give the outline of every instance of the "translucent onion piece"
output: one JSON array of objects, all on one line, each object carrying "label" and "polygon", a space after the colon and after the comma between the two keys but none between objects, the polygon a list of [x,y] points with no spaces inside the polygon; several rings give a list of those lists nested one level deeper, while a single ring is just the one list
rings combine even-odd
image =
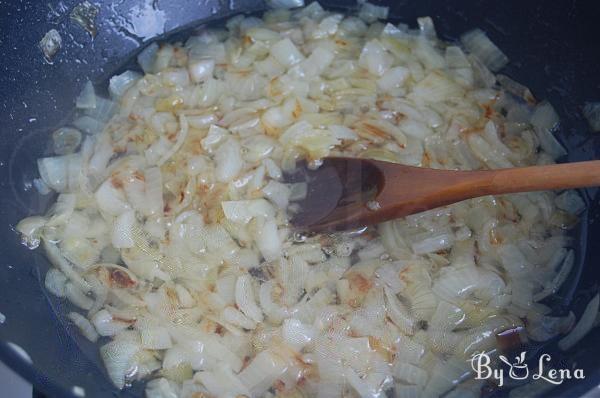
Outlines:
[{"label": "translucent onion piece", "polygon": [[140,348],[137,342],[123,339],[116,339],[99,348],[100,350],[100,354],[111,380],[116,387],[121,389],[125,386],[126,378],[130,371],[133,365],[133,358]]},{"label": "translucent onion piece", "polygon": [[80,109],[91,109],[96,108],[96,97],[94,88],[92,83],[88,80],[84,85],[82,90],[80,94],[76,99],[76,107]]},{"label": "translucent onion piece", "polygon": [[252,284],[252,278],[248,275],[245,275],[238,277],[235,290],[235,298],[237,306],[244,314],[252,319],[256,322],[261,322],[263,319],[263,315],[261,310],[256,303],[254,291]]},{"label": "translucent onion piece", "polygon": [[240,372],[238,376],[241,381],[250,391],[253,396],[260,396],[268,390],[273,382],[285,372],[287,368],[286,362],[280,357],[268,350],[265,350],[258,354],[242,372]]},{"label": "translucent onion piece", "polygon": [[462,35],[460,40],[467,50],[473,53],[492,71],[498,71],[508,63],[508,59],[504,53],[492,42],[484,32],[479,29],[475,29]]},{"label": "translucent onion piece", "polygon": [[221,205],[226,218],[235,222],[248,223],[253,217],[262,217],[269,218],[274,217],[274,211],[272,206],[268,202],[263,199],[255,199],[257,200],[227,201],[221,202]]},{"label": "translucent onion piece", "polygon": [[587,120],[592,130],[592,132],[596,132],[600,131],[600,102],[590,102],[586,103],[583,109],[583,115]]},{"label": "translucent onion piece", "polygon": [[587,305],[581,317],[571,332],[566,336],[561,339],[558,343],[558,347],[563,351],[567,351],[586,335],[593,327],[600,305],[600,295],[597,294]]},{"label": "translucent onion piece", "polygon": [[81,134],[78,130],[73,128],[63,127],[53,132],[52,136],[53,140],[54,148],[54,153],[58,155],[65,155],[73,153],[79,146],[81,142],[82,138]]},{"label": "translucent onion piece", "polygon": [[139,73],[131,71],[126,71],[121,74],[111,77],[109,84],[109,92],[113,98],[117,99],[123,96],[126,91],[135,84],[136,81],[142,77]]},{"label": "translucent onion piece", "polygon": [[559,121],[558,115],[550,103],[547,102],[543,102],[536,106],[531,117],[531,124],[535,127],[535,131],[540,142],[542,149],[555,159],[562,156],[566,155],[566,151],[560,142],[555,138],[554,133],[556,127]]},{"label": "translucent onion piece", "polygon": [[70,312],[68,315],[69,319],[79,328],[83,336],[92,342],[96,342],[98,340],[99,336],[93,326],[88,319],[81,315],[75,312]]}]

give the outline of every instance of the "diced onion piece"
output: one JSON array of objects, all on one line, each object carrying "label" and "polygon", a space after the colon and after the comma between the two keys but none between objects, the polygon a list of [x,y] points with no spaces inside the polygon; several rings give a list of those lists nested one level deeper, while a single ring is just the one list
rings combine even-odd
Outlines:
[{"label": "diced onion piece", "polygon": [[247,316],[256,322],[261,322],[263,319],[263,314],[256,302],[254,291],[252,284],[252,278],[248,275],[243,275],[237,278],[235,293],[236,306]]},{"label": "diced onion piece", "polygon": [[272,45],[271,50],[271,55],[281,64],[287,67],[290,67],[298,63],[304,59],[303,55],[289,38],[286,38]]},{"label": "diced onion piece", "polygon": [[116,188],[110,180],[106,180],[99,188],[96,192],[95,196],[99,207],[102,211],[110,215],[117,216],[131,209],[131,207],[125,198],[125,196],[122,191]]},{"label": "diced onion piece", "polygon": [[81,156],[78,154],[72,154],[68,155],[38,159],[38,167],[40,175],[46,185],[55,191],[60,192],[67,192],[76,189],[79,183],[79,176],[81,164]]},{"label": "diced onion piece", "polygon": [[251,395],[246,386],[240,381],[239,377],[232,372],[227,366],[220,366],[216,369],[211,371],[203,371],[196,374],[194,378],[199,380],[206,388],[210,394],[216,397],[223,397],[228,396],[232,397],[243,396],[249,396]]},{"label": "diced onion piece", "polygon": [[126,71],[121,74],[111,77],[109,84],[109,92],[112,98],[117,99],[122,97],[126,91],[136,83],[141,77],[139,73],[132,71]]},{"label": "diced onion piece", "polygon": [[278,208],[282,209],[286,209],[288,205],[291,193],[291,192],[287,185],[281,183],[273,180],[271,180],[262,190],[266,197],[274,203]]},{"label": "diced onion piece", "polygon": [[272,383],[286,371],[287,365],[284,360],[269,350],[266,350],[259,353],[242,372],[238,375],[243,384],[248,388],[253,396],[261,396],[271,387]]},{"label": "diced onion piece", "polygon": [[157,55],[159,48],[159,46],[155,41],[144,48],[137,57],[137,61],[140,66],[145,73],[154,73],[154,66]]},{"label": "diced onion piece", "polygon": [[379,40],[373,40],[366,43],[361,53],[359,60],[359,65],[364,68],[365,68],[372,74],[378,76],[383,76],[386,71],[390,68],[393,62],[393,58],[386,50]]},{"label": "diced onion piece", "polygon": [[566,151],[560,142],[555,138],[554,133],[555,129],[559,121],[559,117],[551,104],[547,102],[542,102],[536,106],[532,115],[531,116],[531,123],[534,127],[541,146],[543,150],[555,159],[560,157],[566,155]]},{"label": "diced onion piece", "polygon": [[453,244],[454,240],[453,236],[448,233],[442,233],[435,236],[428,237],[420,241],[416,242],[412,244],[412,248],[415,254],[423,254],[436,252],[442,250],[449,248]]},{"label": "diced onion piece", "polygon": [[270,8],[279,9],[288,9],[292,8],[303,7],[305,3],[304,4],[304,0],[267,0],[267,3]]},{"label": "diced onion piece", "polygon": [[419,385],[423,386],[427,383],[428,376],[426,371],[414,365],[408,363],[398,362],[394,366],[394,376],[400,380],[409,384]]},{"label": "diced onion piece", "polygon": [[58,155],[67,155],[73,153],[79,146],[82,140],[82,136],[80,132],[76,128],[63,127],[53,132],[52,136],[53,142],[54,153]]},{"label": "diced onion piece", "polygon": [[162,175],[159,167],[154,167],[145,170],[145,189],[147,202],[145,207],[149,215],[158,215],[163,213],[164,206],[163,193],[163,188]]},{"label": "diced onion piece", "polygon": [[113,336],[117,334],[121,331],[127,329],[131,323],[118,320],[114,319],[112,315],[106,310],[102,309],[92,316],[91,321],[100,336]]},{"label": "diced onion piece", "polygon": [[49,292],[58,297],[66,297],[66,289],[67,277],[59,270],[54,268],[50,268],[46,274],[44,286]]},{"label": "diced onion piece", "polygon": [[264,199],[258,199],[254,200],[228,201],[221,202],[221,205],[226,218],[235,222],[248,223],[253,217],[262,217],[269,218],[274,216],[274,211],[272,206]]},{"label": "diced onion piece", "polygon": [[116,217],[113,228],[112,239],[112,246],[118,249],[129,248],[134,247],[135,243],[133,234],[136,221],[135,212],[134,210],[128,210]]},{"label": "diced onion piece", "polygon": [[135,355],[140,349],[139,345],[137,342],[125,339],[116,339],[99,348],[100,350],[100,354],[111,380],[117,388],[121,389],[125,386],[126,376],[130,373],[132,365],[134,365],[133,360]]},{"label": "diced onion piece", "polygon": [[65,286],[65,295],[68,300],[73,304],[82,309],[87,310],[91,309],[94,303],[92,299],[79,289],[80,288],[71,282],[67,282]]},{"label": "diced onion piece", "polygon": [[303,324],[297,319],[292,318],[284,320],[282,327],[282,336],[285,341],[291,346],[295,348],[296,350],[300,350],[304,347],[311,342],[315,335],[315,333],[312,327]]},{"label": "diced onion piece", "polygon": [[233,180],[240,172],[243,166],[243,162],[241,154],[241,147],[238,141],[234,138],[230,138],[225,142],[216,150],[214,159],[216,164],[215,175],[218,181],[225,182]]},{"label": "diced onion piece", "polygon": [[188,126],[187,118],[182,114],[179,119],[180,127],[177,137],[176,141],[170,149],[158,160],[157,165],[160,166],[168,160],[181,148],[185,141],[187,137],[189,129],[189,124]]},{"label": "diced onion piece", "polygon": [[559,195],[555,199],[555,203],[558,208],[568,212],[568,213],[576,215],[580,213],[586,209],[586,204],[577,192],[578,191],[568,190]]},{"label": "diced onion piece", "polygon": [[205,59],[194,60],[190,61],[188,67],[188,71],[192,81],[196,83],[203,82],[211,78],[212,78],[215,65],[214,59],[210,58],[203,58]]},{"label": "diced onion piece", "polygon": [[38,247],[40,243],[41,234],[41,230],[46,224],[48,220],[44,217],[38,216],[32,216],[24,219],[19,222],[15,228],[21,235],[23,243],[28,247],[33,249]]},{"label": "diced onion piece", "polygon": [[389,7],[379,6],[365,1],[361,5],[358,16],[367,23],[371,23],[379,19],[387,19],[389,11]]},{"label": "diced onion piece", "polygon": [[267,219],[259,223],[256,239],[256,243],[263,257],[267,261],[272,261],[277,259],[280,257],[281,243],[277,228],[277,225],[273,219]]},{"label": "diced onion piece", "polygon": [[581,317],[571,332],[566,336],[561,339],[558,343],[558,347],[563,351],[567,351],[586,335],[593,327],[600,305],[600,295],[597,294],[587,305]]},{"label": "diced onion piece", "polygon": [[378,80],[377,83],[380,89],[384,91],[389,91],[396,88],[401,87],[409,76],[410,74],[410,70],[404,67],[399,66],[388,69]]},{"label": "diced onion piece", "polygon": [[137,321],[136,326],[140,332],[141,342],[142,347],[146,349],[159,350],[170,349],[173,345],[168,328],[165,326],[159,325],[152,322],[141,321]]},{"label": "diced onion piece", "polygon": [[76,107],[80,109],[92,109],[96,108],[96,97],[93,85],[88,79],[85,84],[80,94],[76,100]]},{"label": "diced onion piece", "polygon": [[583,109],[583,115],[587,120],[591,128],[592,132],[600,132],[600,102],[590,102],[586,103]]},{"label": "diced onion piece", "polygon": [[96,342],[98,340],[99,336],[93,326],[88,319],[78,313],[74,312],[70,312],[68,315],[69,319],[79,328],[83,336],[92,342]]},{"label": "diced onion piece", "polygon": [[256,328],[256,322],[248,317],[240,311],[232,307],[226,307],[223,311],[221,316],[222,316],[223,321],[227,322],[245,329],[251,330]]},{"label": "diced onion piece", "polygon": [[508,62],[508,58],[489,38],[481,29],[476,29],[466,33],[461,36],[461,41],[462,43],[468,51],[474,54],[492,71],[497,71],[504,67]]},{"label": "diced onion piece", "polygon": [[400,329],[404,333],[411,335],[414,333],[415,323],[414,319],[409,315],[407,310],[404,306],[398,299],[394,293],[392,293],[387,287],[384,288],[386,301],[387,305],[387,312],[391,319]]},{"label": "diced onion piece", "polygon": [[328,128],[332,133],[333,137],[340,140],[356,140],[358,139],[358,135],[351,129],[345,126],[339,125],[332,125],[328,126]]}]

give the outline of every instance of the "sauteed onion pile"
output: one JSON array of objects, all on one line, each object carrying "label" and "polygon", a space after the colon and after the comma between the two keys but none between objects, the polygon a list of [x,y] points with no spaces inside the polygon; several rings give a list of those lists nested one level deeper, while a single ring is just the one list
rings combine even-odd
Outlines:
[{"label": "sauteed onion pile", "polygon": [[[41,194],[59,193],[47,215],[25,218],[16,228],[31,249],[41,244],[53,266],[44,277],[47,290],[73,304],[69,317],[85,337],[98,344],[109,377],[118,389],[147,378],[147,397],[270,397],[274,396],[383,397],[390,391],[400,397],[479,396],[483,381],[474,380],[468,359],[482,350],[495,357],[528,341],[547,341],[572,330],[574,315],[558,317],[542,301],[556,292],[567,278],[576,258],[564,231],[574,226],[586,205],[575,192],[542,192],[478,198],[357,231],[333,234],[307,235],[292,231],[287,221],[293,202],[305,195],[306,185],[282,183],[282,174],[304,159],[316,168],[325,155],[364,157],[426,167],[470,170],[552,163],[566,152],[552,134],[559,119],[550,103],[537,101],[527,88],[498,72],[509,60],[482,30],[469,31],[456,44],[439,41],[431,18],[418,18],[418,29],[386,23],[388,9],[363,2],[355,16],[325,11],[315,2],[303,8],[270,10],[261,17],[236,16],[221,27],[202,27],[183,43],[149,45],[137,58],[142,72],[127,71],[110,79],[109,97],[99,96],[89,81],[77,100],[77,116],[71,125],[53,133],[55,155],[38,160],[40,178],[34,182]],[[567,348],[591,327],[592,318],[580,324],[562,345]]]}]

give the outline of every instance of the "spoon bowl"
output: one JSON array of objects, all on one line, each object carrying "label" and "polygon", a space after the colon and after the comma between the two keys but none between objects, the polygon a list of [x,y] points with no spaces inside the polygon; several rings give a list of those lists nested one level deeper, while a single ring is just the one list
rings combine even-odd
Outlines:
[{"label": "spoon bowl", "polygon": [[324,159],[320,167],[313,171],[303,163],[294,172],[286,177],[288,182],[305,182],[307,186],[307,195],[297,202],[291,222],[296,228],[314,231],[334,231],[366,226],[428,210],[478,196],[556,189],[565,189],[600,185],[600,161],[594,161],[493,170],[467,171],[443,170],[416,167],[368,159],[333,157]]}]

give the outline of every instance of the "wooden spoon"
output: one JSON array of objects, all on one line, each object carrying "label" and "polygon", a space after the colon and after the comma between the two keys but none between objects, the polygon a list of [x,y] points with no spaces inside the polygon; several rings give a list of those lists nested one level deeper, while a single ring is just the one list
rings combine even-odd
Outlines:
[{"label": "wooden spoon", "polygon": [[365,159],[339,157],[324,159],[323,165],[316,170],[309,170],[304,164],[286,178],[289,182],[307,182],[307,196],[296,203],[296,211],[292,218],[292,224],[298,228],[315,231],[342,230],[374,224],[480,196],[544,190],[577,188],[600,185],[600,160],[574,163],[479,171],[455,171],[413,167],[388,162]]}]

